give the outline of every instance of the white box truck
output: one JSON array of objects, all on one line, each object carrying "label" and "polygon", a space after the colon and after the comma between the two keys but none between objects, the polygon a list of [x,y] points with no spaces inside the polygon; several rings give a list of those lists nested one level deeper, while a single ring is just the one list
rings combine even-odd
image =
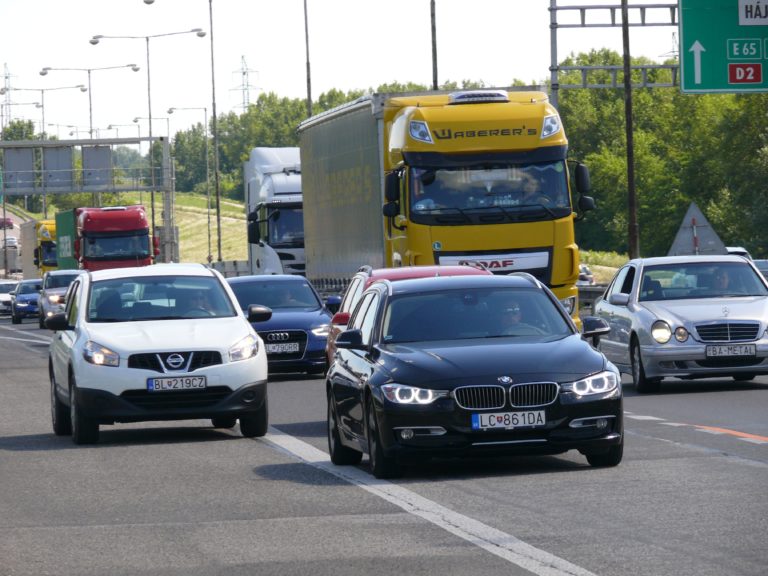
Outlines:
[{"label": "white box truck", "polygon": [[248,257],[249,269],[252,274],[305,274],[303,206],[299,147],[256,147],[251,150],[248,161],[244,163],[243,175],[248,223]]}]

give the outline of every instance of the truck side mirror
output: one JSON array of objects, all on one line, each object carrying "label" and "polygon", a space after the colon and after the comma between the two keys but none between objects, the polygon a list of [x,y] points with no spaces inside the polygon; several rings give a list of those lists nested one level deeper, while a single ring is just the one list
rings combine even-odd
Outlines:
[{"label": "truck side mirror", "polygon": [[399,172],[391,172],[385,175],[385,199],[389,202],[394,202],[398,201],[400,196],[399,181]]},{"label": "truck side mirror", "polygon": [[579,198],[578,205],[580,211],[585,212],[596,208],[596,203],[593,197],[581,195]]},{"label": "truck side mirror", "polygon": [[249,221],[247,225],[247,240],[249,244],[257,244],[261,241],[258,221]]},{"label": "truck side mirror", "polygon": [[382,211],[384,216],[389,218],[393,218],[399,214],[400,212],[397,202],[392,201],[387,203],[382,207]]},{"label": "truck side mirror", "polygon": [[576,165],[576,170],[575,174],[576,178],[576,187],[580,194],[585,194],[591,191],[591,185],[589,171],[586,165],[580,163]]}]

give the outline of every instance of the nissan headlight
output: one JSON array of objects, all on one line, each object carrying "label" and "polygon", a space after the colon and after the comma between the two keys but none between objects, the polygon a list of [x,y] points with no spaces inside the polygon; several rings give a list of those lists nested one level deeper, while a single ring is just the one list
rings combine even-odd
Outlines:
[{"label": "nissan headlight", "polygon": [[666,344],[670,340],[672,335],[672,331],[668,323],[662,320],[658,320],[654,322],[651,328],[651,335],[655,341],[661,344]]},{"label": "nissan headlight", "polygon": [[450,391],[444,390],[434,390],[415,387],[394,383],[382,385],[381,389],[386,399],[397,404],[415,404],[424,405],[429,404],[440,398],[447,397]]},{"label": "nissan headlight", "polygon": [[610,371],[604,371],[576,381],[561,384],[561,390],[573,392],[581,396],[597,394],[603,394],[612,391],[618,387],[620,381],[620,377],[618,373]]},{"label": "nissan headlight", "polygon": [[120,358],[118,354],[110,349],[93,341],[87,341],[83,350],[83,356],[86,361],[94,365],[118,367]]},{"label": "nissan headlight", "polygon": [[229,358],[231,362],[246,360],[258,354],[259,346],[258,338],[252,335],[248,335],[230,348],[229,351]]}]

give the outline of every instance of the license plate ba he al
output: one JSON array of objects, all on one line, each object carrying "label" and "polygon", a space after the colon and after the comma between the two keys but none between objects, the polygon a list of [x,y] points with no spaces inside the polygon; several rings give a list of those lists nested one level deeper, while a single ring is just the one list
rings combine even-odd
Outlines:
[{"label": "license plate ba he al", "polygon": [[178,377],[169,377],[147,378],[147,390],[151,392],[165,391],[203,389],[207,387],[207,381],[205,376],[183,376]]},{"label": "license plate ba he al", "polygon": [[472,429],[478,430],[511,429],[521,427],[535,427],[546,425],[545,412],[541,410],[539,411],[507,412],[499,413],[481,413],[472,415]]}]

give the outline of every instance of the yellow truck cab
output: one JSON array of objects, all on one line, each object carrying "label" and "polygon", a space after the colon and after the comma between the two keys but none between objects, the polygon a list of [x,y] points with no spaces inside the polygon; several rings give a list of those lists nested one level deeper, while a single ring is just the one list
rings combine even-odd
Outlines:
[{"label": "yellow truck cab", "polygon": [[[321,283],[340,273],[340,263],[349,258],[351,267],[366,264],[378,266],[457,264],[463,261],[479,262],[496,274],[527,271],[549,286],[577,321],[579,256],[574,234],[574,221],[578,214],[595,207],[593,198],[583,195],[590,189],[587,167],[576,163],[572,181],[567,160],[568,144],[558,113],[543,91],[480,90],[449,93],[373,94],[307,120],[299,126],[301,157],[304,174],[305,230],[308,278]],[[339,242],[333,243],[334,212],[346,215],[338,221]],[[378,212],[378,226],[374,226],[373,208]]]}]

